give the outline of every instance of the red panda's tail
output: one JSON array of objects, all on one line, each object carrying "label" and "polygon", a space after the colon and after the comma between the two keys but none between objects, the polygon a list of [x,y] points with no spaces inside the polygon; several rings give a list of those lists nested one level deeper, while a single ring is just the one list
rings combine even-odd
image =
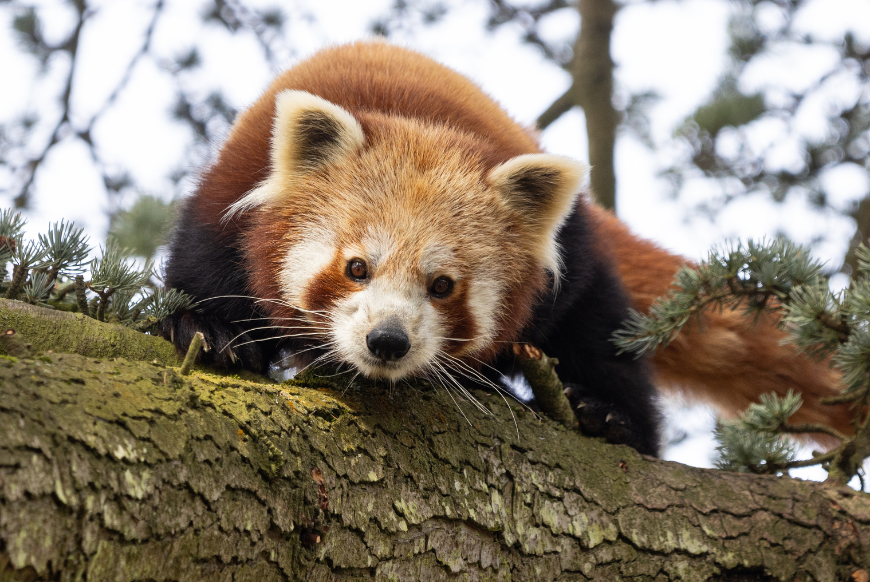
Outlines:
[{"label": "red panda's tail", "polygon": [[[821,398],[838,394],[842,387],[840,374],[825,360],[819,361],[798,353],[793,344],[782,343],[787,333],[778,328],[776,315],[768,315],[752,320],[739,311],[722,311],[710,310],[699,323],[690,323],[672,343],[652,356],[657,382],[662,389],[679,392],[692,399],[706,401],[718,407],[725,416],[733,416],[758,400],[758,395],[773,392],[784,396],[789,389],[802,395],[803,404],[791,422],[825,424],[847,434],[852,432],[850,421],[852,414],[847,406],[828,406],[820,403]],[[604,240],[610,243],[619,274],[627,289],[635,309],[646,313],[654,299],[668,292],[675,273],[686,260],[634,235],[608,211],[593,205],[592,214]],[[823,438],[814,438],[824,444],[834,444]]]}]

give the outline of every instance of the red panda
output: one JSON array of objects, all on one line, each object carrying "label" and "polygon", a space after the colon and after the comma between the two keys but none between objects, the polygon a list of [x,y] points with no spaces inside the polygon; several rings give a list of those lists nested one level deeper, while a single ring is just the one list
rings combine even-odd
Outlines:
[{"label": "red panda", "polygon": [[217,158],[182,207],[170,245],[165,282],[200,299],[199,309],[176,314],[162,323],[162,332],[184,350],[195,332],[202,331],[213,349],[204,355],[209,363],[262,370],[281,348],[314,354],[314,360],[342,363],[369,377],[395,380],[418,375],[449,383],[452,373],[477,379],[493,369],[509,375],[513,369],[511,342],[529,341],[560,361],[558,370],[584,432],[629,444],[644,453],[657,454],[660,422],[651,378],[735,412],[768,391],[800,390],[806,400],[798,421],[823,421],[842,429],[848,422],[845,411],[820,406],[817,398],[837,392],[838,377],[822,363],[811,361],[780,343],[782,334],[771,320],[753,328],[738,313],[711,313],[702,329],[690,329],[654,358],[652,371],[644,360],[617,353],[610,339],[631,308],[646,309],[654,298],[665,293],[682,260],[633,235],[613,216],[577,194],[587,167],[570,159],[543,153],[535,139],[467,78],[418,53],[383,42],[361,42],[323,50],[280,75],[263,95],[237,118]]}]

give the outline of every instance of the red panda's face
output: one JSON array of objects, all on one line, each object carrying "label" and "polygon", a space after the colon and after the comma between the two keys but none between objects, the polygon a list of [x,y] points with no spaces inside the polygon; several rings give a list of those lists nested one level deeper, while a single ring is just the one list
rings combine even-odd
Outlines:
[{"label": "red panda's face", "polygon": [[292,199],[262,214],[262,226],[285,225],[279,245],[275,292],[285,303],[299,307],[311,326],[324,333],[318,337],[338,361],[349,363],[368,377],[395,379],[437,371],[439,365],[451,368],[455,358],[472,355],[491,345],[499,331],[507,291],[522,283],[521,278],[534,264],[510,226],[515,222],[473,166],[445,155],[422,160],[413,148],[394,151],[388,139],[371,145],[352,159],[296,184]]},{"label": "red panda's face", "polygon": [[423,231],[419,240],[395,235],[387,225],[375,221],[366,227],[361,225],[361,236],[351,237],[339,236],[328,261],[305,281],[294,281],[295,287],[289,285],[297,258],[289,253],[282,276],[283,290],[307,311],[324,314],[321,321],[326,325],[328,341],[338,360],[351,364],[367,376],[396,379],[424,372],[461,354],[472,353],[492,340],[502,295],[498,290],[504,283],[490,278],[490,288],[484,291],[462,265],[461,252],[451,246],[458,241],[433,241]]},{"label": "red panda's face", "polygon": [[556,156],[523,155],[491,170],[484,169],[467,135],[414,121],[377,117],[367,118],[366,131],[348,112],[307,93],[288,92],[278,96],[270,177],[229,209],[228,216],[252,210],[246,244],[253,293],[264,299],[274,322],[324,350],[328,358],[348,364],[367,376],[395,380],[414,375],[441,376],[445,369],[461,367],[505,337],[507,328],[518,332],[529,306],[514,305],[524,285],[538,288],[544,269],[558,272],[558,252],[554,240],[556,230],[573,203],[579,172],[574,164]]}]

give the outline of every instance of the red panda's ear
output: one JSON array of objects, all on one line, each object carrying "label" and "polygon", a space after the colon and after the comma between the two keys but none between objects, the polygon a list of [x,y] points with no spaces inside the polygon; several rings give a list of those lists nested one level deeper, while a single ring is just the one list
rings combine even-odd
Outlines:
[{"label": "red panda's ear", "polygon": [[284,91],[276,96],[276,114],[273,129],[271,154],[273,171],[286,178],[318,169],[323,166],[336,163],[343,157],[353,153],[363,146],[365,139],[362,128],[357,120],[345,109],[312,94],[301,91]]},{"label": "red panda's ear", "polygon": [[580,186],[588,171],[588,166],[566,157],[546,154],[529,154],[516,157],[492,169],[487,177],[489,186],[499,192],[505,203],[516,212],[526,224],[532,237],[533,251],[544,266],[556,273],[560,271],[559,253],[555,240],[558,230],[573,208]]},{"label": "red panda's ear", "polygon": [[271,161],[271,172],[269,178],[227,208],[223,220],[229,220],[235,215],[266,204],[276,202],[292,191],[289,187],[297,178],[328,165],[337,163],[344,157],[352,154],[364,146],[365,138],[361,125],[348,111],[322,98],[303,91],[288,90],[280,93],[276,96],[270,155]]}]

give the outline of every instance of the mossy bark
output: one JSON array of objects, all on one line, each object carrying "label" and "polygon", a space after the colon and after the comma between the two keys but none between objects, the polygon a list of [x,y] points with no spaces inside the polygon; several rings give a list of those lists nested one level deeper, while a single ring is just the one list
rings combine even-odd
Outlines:
[{"label": "mossy bark", "polygon": [[103,358],[109,358],[121,356],[133,359],[150,361],[155,359],[165,364],[174,364],[180,361],[173,346],[164,340],[118,325],[105,325],[83,314],[44,308],[17,301],[0,299],[0,332],[12,329],[24,344],[29,346],[36,352],[48,351],[72,353]]},{"label": "mossy bark", "polygon": [[589,439],[506,403],[496,395],[477,394],[491,415],[428,386],[341,385],[324,380],[279,385],[195,371],[186,377],[164,363],[55,353],[22,358],[0,357],[0,580],[258,580],[706,580],[845,580],[861,569],[870,569],[870,495],[784,478],[753,476],[698,469],[642,457],[632,450]]}]

